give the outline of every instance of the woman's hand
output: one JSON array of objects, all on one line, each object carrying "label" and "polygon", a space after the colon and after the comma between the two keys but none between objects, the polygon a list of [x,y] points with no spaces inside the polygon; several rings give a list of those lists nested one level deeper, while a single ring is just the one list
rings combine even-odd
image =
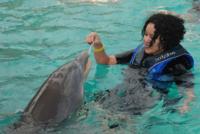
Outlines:
[{"label": "woman's hand", "polygon": [[102,43],[101,44],[101,40],[99,36],[96,32],[92,32],[86,37],[86,41],[89,45],[93,44],[95,48],[97,47],[101,47]]},{"label": "woman's hand", "polygon": [[188,105],[184,105],[180,107],[179,108],[179,112],[182,114],[186,113],[187,111],[188,113],[189,107]]},{"label": "woman's hand", "polygon": [[179,112],[183,114],[184,113],[188,112],[189,110],[189,105],[195,97],[194,93],[193,92],[193,88],[187,88],[186,95],[187,97],[184,101],[183,106],[179,107]]}]

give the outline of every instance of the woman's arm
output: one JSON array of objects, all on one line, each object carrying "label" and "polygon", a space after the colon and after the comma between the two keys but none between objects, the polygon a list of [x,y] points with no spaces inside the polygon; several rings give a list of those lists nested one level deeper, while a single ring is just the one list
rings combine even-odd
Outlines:
[{"label": "woman's arm", "polygon": [[186,69],[187,64],[186,60],[184,58],[180,58],[178,59],[177,59],[172,62],[167,66],[166,73],[172,74],[174,76],[174,80],[177,85],[177,86],[179,90],[184,96],[183,104],[179,109],[180,113],[184,113],[188,111],[189,109],[189,105],[193,100],[195,97],[193,89],[194,85],[193,80],[194,82],[194,76],[191,71],[188,71],[187,67]]},{"label": "woman's arm", "polygon": [[86,38],[86,42],[90,45],[93,45],[94,49],[94,55],[97,63],[102,64],[117,64],[117,61],[115,56],[113,55],[107,55],[105,51],[104,47],[98,34],[94,32],[90,33]]},{"label": "woman's arm", "polygon": [[182,75],[177,77],[176,79],[176,83],[178,87],[181,91],[181,89],[185,90],[183,92],[185,95],[183,103],[184,104],[180,107],[179,108],[180,113],[184,113],[188,111],[189,110],[189,106],[192,101],[194,100],[195,96],[193,88],[194,86],[193,80],[194,78],[192,73],[190,72],[188,72]]},{"label": "woman's arm", "polygon": [[184,113],[188,111],[189,109],[189,105],[193,100],[195,97],[193,90],[193,88],[186,88],[186,98],[183,103],[183,104],[179,109],[180,113]]}]

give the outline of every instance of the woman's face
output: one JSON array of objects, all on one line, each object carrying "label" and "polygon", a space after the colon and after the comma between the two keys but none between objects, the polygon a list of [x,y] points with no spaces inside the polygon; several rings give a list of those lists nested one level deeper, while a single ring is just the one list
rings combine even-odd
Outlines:
[{"label": "woman's face", "polygon": [[145,33],[143,38],[144,44],[144,50],[146,54],[152,54],[154,55],[159,53],[163,51],[162,47],[161,49],[160,41],[160,37],[158,35],[158,37],[152,45],[151,42],[153,38],[155,30],[154,24],[153,23],[149,23],[146,28]]}]

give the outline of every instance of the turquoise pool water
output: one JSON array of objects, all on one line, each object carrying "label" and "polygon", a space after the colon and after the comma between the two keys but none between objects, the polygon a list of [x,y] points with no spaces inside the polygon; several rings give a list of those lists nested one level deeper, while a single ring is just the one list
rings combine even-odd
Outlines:
[{"label": "turquoise pool water", "polygon": [[[104,3],[99,3],[79,2],[82,0],[47,0],[43,1],[39,0],[1,0],[0,3],[0,129],[2,134],[3,129],[17,120],[21,112],[50,73],[61,65],[70,61],[80,52],[89,48],[84,41],[86,35],[92,31],[98,32],[106,46],[106,51],[111,54],[118,53],[136,47],[141,40],[141,36],[140,32],[144,21],[151,12],[156,10],[165,9],[182,14],[189,14],[195,17],[199,17],[195,11],[191,11],[192,5],[192,0],[142,0],[120,0],[115,3],[110,2]],[[91,109],[88,113],[88,116],[79,120],[75,123],[70,124],[64,123],[61,127],[54,130],[46,130],[46,133],[71,133],[85,133],[89,134],[98,133],[117,133],[130,134],[134,133],[139,134],[158,134],[162,133],[167,134],[200,134],[200,117],[199,113],[200,109],[200,95],[199,91],[200,87],[200,58],[199,54],[200,48],[200,26],[198,21],[188,21],[185,25],[188,30],[182,43],[194,57],[195,61],[195,67],[192,71],[195,73],[194,90],[196,96],[195,100],[191,103],[189,112],[185,114],[163,112],[162,101],[158,105],[141,116],[133,117],[123,117],[123,115],[113,115],[107,111],[101,109],[92,103],[87,106]],[[89,104],[92,99],[92,94],[100,90],[111,89],[123,79],[122,73],[124,66],[119,65],[111,66],[96,65],[94,58],[91,56],[92,63],[91,71],[85,84],[85,99]],[[120,120],[122,127],[115,129],[109,129],[106,127],[110,120]],[[181,102],[174,107],[178,107],[183,102]]]}]

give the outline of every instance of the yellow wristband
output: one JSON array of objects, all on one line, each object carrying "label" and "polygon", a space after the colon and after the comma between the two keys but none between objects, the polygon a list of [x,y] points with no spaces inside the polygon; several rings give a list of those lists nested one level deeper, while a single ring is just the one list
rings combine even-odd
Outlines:
[{"label": "yellow wristband", "polygon": [[101,48],[94,48],[94,52],[100,52],[104,50],[104,47],[103,44]]}]

